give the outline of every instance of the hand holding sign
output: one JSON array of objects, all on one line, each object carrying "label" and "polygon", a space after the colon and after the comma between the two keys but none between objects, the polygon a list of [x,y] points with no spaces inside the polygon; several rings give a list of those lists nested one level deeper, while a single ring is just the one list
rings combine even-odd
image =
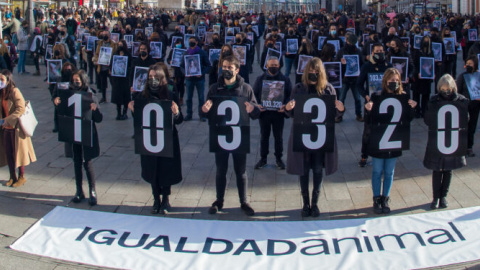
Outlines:
[{"label": "hand holding sign", "polygon": [[254,110],[254,106],[250,103],[247,101],[245,103],[247,113],[249,113],[249,114]]},{"label": "hand holding sign", "polygon": [[178,115],[179,111],[179,109],[177,105],[173,100],[172,103],[171,109],[174,116],[175,114],[175,116]]},{"label": "hand holding sign", "polygon": [[408,104],[413,108],[415,108],[417,104],[417,102],[413,100],[408,100]]},{"label": "hand holding sign", "polygon": [[341,101],[337,100],[335,102],[335,106],[338,111],[343,112],[345,109],[344,105]]},{"label": "hand holding sign", "polygon": [[289,111],[293,110],[295,106],[295,100],[290,100],[292,101],[289,101],[285,107],[286,110]]},{"label": "hand holding sign", "polygon": [[213,103],[212,102],[211,100],[207,100],[203,106],[202,105],[202,110],[204,113],[208,113],[209,112],[211,108]]}]

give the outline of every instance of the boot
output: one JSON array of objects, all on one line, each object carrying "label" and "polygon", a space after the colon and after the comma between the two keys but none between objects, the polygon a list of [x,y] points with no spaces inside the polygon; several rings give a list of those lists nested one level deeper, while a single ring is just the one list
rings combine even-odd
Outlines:
[{"label": "boot", "polygon": [[117,113],[116,120],[122,120],[121,107],[119,106],[117,106]]},{"label": "boot", "polygon": [[448,207],[448,203],[446,199],[446,197],[442,197],[441,199],[440,197],[439,207],[442,208],[446,208]]},{"label": "boot", "polygon": [[433,209],[437,209],[439,204],[439,198],[434,198],[430,205],[430,208]]},{"label": "boot", "polygon": [[40,70],[38,70],[32,75],[35,76],[40,76],[41,75]]},{"label": "boot", "polygon": [[314,217],[318,217],[320,215],[320,211],[318,207],[319,191],[316,191],[312,192],[311,212],[311,216]]},{"label": "boot", "polygon": [[391,209],[390,211],[389,202],[389,196],[382,196],[381,206],[382,208],[382,212],[386,214],[390,213]]},{"label": "boot", "polygon": [[221,200],[217,199],[216,201],[212,203],[212,205],[209,209],[209,214],[216,214],[217,212],[222,210],[223,208],[223,199]]},{"label": "boot", "polygon": [[10,187],[11,187],[14,181],[11,177],[9,180],[5,185],[5,186]]},{"label": "boot", "polygon": [[89,198],[88,202],[90,206],[94,206],[97,205],[97,196],[95,188],[95,182],[92,165],[91,166],[91,161],[87,161],[84,163],[85,171],[86,169],[86,174],[89,186]]},{"label": "boot", "polygon": [[163,195],[163,199],[160,205],[160,213],[164,215],[168,213],[171,209],[171,206],[169,202],[169,198],[168,195]]},{"label": "boot", "polygon": [[13,182],[14,183],[10,186],[13,187],[18,187],[23,186],[26,182],[26,178],[24,176],[20,176],[17,181]]},{"label": "boot", "polygon": [[153,197],[154,195],[154,203],[151,210],[151,214],[158,214],[160,211],[161,200],[159,195],[155,195],[154,193]]},{"label": "boot", "polygon": [[76,191],[75,195],[72,200],[72,202],[77,203],[79,203],[85,199],[85,197],[82,186],[82,178],[80,177],[81,178],[76,177]]},{"label": "boot", "polygon": [[303,201],[303,207],[301,213],[302,217],[307,217],[311,215],[310,206],[310,200],[308,191],[305,193],[301,193]]},{"label": "boot", "polygon": [[127,114],[128,108],[127,106],[124,106],[123,111],[121,118],[121,120],[127,120],[128,118]]},{"label": "boot", "polygon": [[382,197],[380,196],[377,196],[373,197],[373,204],[374,212],[377,214],[381,214],[382,212],[382,205],[381,207],[382,201]]}]

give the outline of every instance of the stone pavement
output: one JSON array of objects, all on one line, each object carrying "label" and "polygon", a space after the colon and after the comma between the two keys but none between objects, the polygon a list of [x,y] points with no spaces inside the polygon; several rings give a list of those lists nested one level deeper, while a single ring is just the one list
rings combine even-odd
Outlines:
[{"label": "stone pavement", "polygon": [[[57,205],[126,214],[149,215],[153,203],[149,185],[140,178],[140,157],[134,154],[132,117],[125,121],[115,121],[115,105],[110,103],[100,105],[104,116],[103,122],[97,125],[100,139],[101,156],[94,161],[99,205],[90,208],[86,202],[79,204],[69,203],[75,191],[73,161],[64,157],[63,144],[57,141],[57,133],[52,133],[53,123],[53,108],[44,78],[45,69],[42,65],[42,76],[19,75],[14,71],[14,78],[26,99],[30,100],[39,122],[33,140],[38,161],[26,167],[27,184],[16,189],[3,186],[8,178],[8,168],[0,168],[0,246],[0,269],[22,269],[28,266],[38,269],[85,269],[94,267],[26,254],[11,250],[7,247],[21,236],[28,228]],[[183,181],[172,188],[171,202],[173,209],[166,217],[197,219],[239,220],[298,221],[303,219],[300,214],[301,202],[298,179],[275,167],[273,154],[269,158],[270,165],[260,170],[252,169],[259,158],[259,126],[257,121],[252,121],[250,154],[247,159],[248,187],[248,197],[257,214],[252,217],[245,216],[239,208],[235,177],[230,164],[224,213],[209,216],[208,208],[215,199],[215,172],[214,155],[209,152],[207,123],[200,122],[196,113],[193,120],[178,126],[182,153]],[[339,147],[339,169],[337,173],[324,179],[320,202],[321,220],[354,218],[379,217],[372,212],[371,165],[361,169],[357,164],[360,153],[363,124],[355,121],[352,94],[348,94],[346,114],[342,123],[336,125],[336,136]],[[411,129],[411,151],[405,151],[397,163],[391,198],[392,215],[404,215],[427,212],[431,201],[431,172],[423,167],[422,163],[426,145],[427,131],[422,119],[414,119]],[[448,209],[453,209],[480,205],[480,186],[477,182],[479,178],[480,158],[468,158],[468,167],[455,171],[448,199],[450,205]],[[479,262],[468,262],[463,264],[442,267],[442,269],[475,269]],[[284,144],[286,148],[291,122],[290,118],[286,123],[284,131]],[[256,62],[250,78],[252,83],[261,72]],[[34,66],[27,66],[27,71],[34,72]],[[463,69],[463,63],[458,61],[458,70]],[[473,150],[480,155],[478,143]],[[269,147],[273,153],[273,137]],[[198,105],[194,96],[194,107]],[[480,141],[478,132],[475,140]]]}]

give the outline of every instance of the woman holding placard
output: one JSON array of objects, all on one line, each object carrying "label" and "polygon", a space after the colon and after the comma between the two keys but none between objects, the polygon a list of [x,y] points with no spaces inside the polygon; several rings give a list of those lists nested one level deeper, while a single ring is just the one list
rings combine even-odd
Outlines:
[{"label": "woman holding placard", "polygon": [[[157,100],[167,100],[171,101],[171,109],[173,117],[173,138],[172,142],[167,142],[173,144],[173,157],[163,157],[151,155],[141,155],[142,178],[146,181],[151,184],[152,192],[154,199],[154,203],[150,213],[155,214],[161,213],[166,214],[170,209],[169,196],[171,192],[171,186],[178,183],[182,180],[181,161],[178,133],[175,125],[183,123],[183,116],[178,106],[178,99],[177,95],[174,91],[173,86],[168,84],[168,78],[163,69],[161,64],[151,65],[148,71],[148,80],[143,91],[129,104],[129,108],[134,111],[134,102],[139,102],[148,103]],[[143,112],[135,112],[140,114]]]},{"label": "woman holding placard", "polygon": [[[431,91],[431,87],[432,79],[422,78],[422,67],[425,71],[425,68],[421,66],[421,58],[435,58],[432,49],[431,40],[429,36],[423,36],[420,49],[414,51],[414,64],[415,68],[413,82],[414,80],[413,91],[413,99],[421,106],[417,106],[416,113],[415,117],[419,118],[423,117],[423,115],[427,107]],[[433,66],[429,66],[432,76],[433,74]]]},{"label": "woman holding placard", "polygon": [[[443,150],[432,149],[433,147],[438,148],[441,142],[437,142],[439,135],[433,136],[429,136],[429,141],[427,145],[424,161],[424,166],[428,169],[433,170],[432,177],[433,200],[430,206],[431,209],[442,208],[448,208],[448,203],[446,199],[452,176],[452,170],[466,166],[466,160],[464,155],[454,155],[455,151],[454,145],[457,145],[457,150],[459,143],[452,142],[456,138],[461,140],[460,136],[453,136],[454,132],[459,135],[460,130],[455,131],[452,123],[451,137],[452,141],[448,147],[443,147]],[[461,119],[455,120],[454,117],[462,117],[460,112],[452,106],[455,103],[459,104],[463,103],[465,108],[467,108],[469,100],[464,96],[457,93],[457,86],[455,81],[451,75],[446,74],[439,79],[437,87],[438,94],[431,98],[428,109],[424,118],[425,124],[431,128],[440,128],[441,124],[439,121],[443,120],[447,121],[446,114],[449,114],[452,122],[457,122],[460,128]],[[438,109],[438,103],[445,102],[450,102],[446,105],[437,110],[432,109],[435,105]],[[441,117],[440,110],[448,111]],[[430,140],[435,140],[432,144]],[[440,133],[440,129],[436,132]],[[467,117],[465,111],[465,118]]]},{"label": "woman holding placard", "polygon": [[116,120],[124,120],[128,119],[127,112],[127,108],[128,104],[131,100],[131,96],[129,82],[128,66],[132,62],[132,57],[128,48],[125,40],[119,40],[117,47],[117,52],[113,56],[113,60],[112,69],[110,73],[112,85],[112,95],[111,99],[112,103],[116,104],[117,113]]},{"label": "woman holding placard", "polygon": [[[373,204],[374,212],[378,214],[390,212],[389,201],[389,195],[393,180],[395,165],[397,158],[402,155],[402,150],[395,150],[387,151],[383,151],[369,151],[368,155],[372,156],[372,180]],[[395,68],[390,68],[385,71],[382,81],[382,91],[377,93],[372,94],[369,102],[365,104],[365,129],[369,130],[364,132],[368,137],[372,136],[373,123],[372,108],[377,107],[382,107],[381,104],[377,104],[372,101],[374,95],[382,96],[389,95],[408,95],[403,90],[400,72]],[[412,108],[409,113],[407,111],[407,121],[411,121],[413,118],[414,112],[417,102],[408,99],[408,105]],[[395,116],[396,107],[387,105],[387,107],[393,107],[392,123]],[[382,185],[382,175],[383,177],[383,191],[381,191]],[[398,124],[394,127],[397,128]],[[388,129],[384,132],[387,133]]]},{"label": "woman holding placard", "polygon": [[[321,214],[318,206],[318,202],[323,174],[324,167],[327,175],[333,174],[337,170],[338,158],[336,143],[333,152],[318,151],[312,152],[294,152],[293,147],[293,129],[294,125],[292,125],[288,146],[287,167],[287,173],[299,176],[303,206],[301,213],[303,217],[317,217]],[[311,94],[317,94],[318,96],[331,95],[336,96],[336,90],[327,80],[327,76],[322,61],[316,57],[310,60],[306,65],[302,78],[302,82],[294,86],[290,97],[290,101],[286,104],[286,112],[290,117],[294,118],[295,96]],[[337,117],[341,117],[345,110],[343,103],[335,98],[335,106],[336,112],[333,114]],[[309,194],[309,173],[311,169],[313,176],[313,187],[311,205]]]}]

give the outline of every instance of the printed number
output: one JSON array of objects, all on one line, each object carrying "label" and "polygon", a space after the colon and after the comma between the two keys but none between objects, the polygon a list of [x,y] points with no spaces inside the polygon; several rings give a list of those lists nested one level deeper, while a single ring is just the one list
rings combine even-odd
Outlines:
[{"label": "printed number", "polygon": [[316,98],[311,98],[305,102],[303,109],[303,113],[312,113],[312,107],[318,107],[318,113],[317,118],[312,120],[312,124],[316,124],[318,131],[317,141],[312,141],[312,137],[311,134],[302,134],[302,141],[305,147],[315,150],[315,149],[319,149],[324,146],[326,139],[326,128],[325,124],[320,124],[325,122],[326,116],[326,107],[325,103],[322,99]]},{"label": "printed number", "polygon": [[[143,112],[142,122],[143,130],[143,140],[144,146],[146,150],[152,153],[157,153],[161,152],[164,148],[164,112],[162,108],[159,104],[155,103],[149,103],[144,107]],[[153,128],[156,130],[157,144],[155,145],[152,144],[151,131],[151,117],[150,117],[152,110],[156,116],[156,122]]]},{"label": "printed number", "polygon": [[379,143],[379,150],[394,149],[400,149],[402,146],[402,140],[396,141],[389,141],[396,127],[398,122],[400,122],[401,117],[402,113],[402,105],[398,99],[392,98],[387,98],[381,102],[379,109],[379,114],[386,114],[388,111],[388,107],[393,107],[393,115],[391,120],[391,124],[389,124],[386,130]]},{"label": "printed number", "polygon": [[82,108],[82,95],[80,94],[73,94],[68,100],[68,104],[69,108],[72,104],[74,107],[74,141],[77,142],[81,142],[82,140],[82,130],[81,126]]},{"label": "printed number", "polygon": [[[456,152],[459,146],[459,115],[459,111],[455,106],[451,105],[445,105],[439,109],[437,116],[438,125],[437,142],[437,146],[439,151],[443,154],[448,155]],[[451,114],[451,138],[450,145],[451,146],[447,147],[445,142],[445,138],[446,130],[445,132],[446,124],[446,116],[447,112]]]},{"label": "printed number", "polygon": [[283,103],[279,101],[275,101],[265,100],[263,101],[262,102],[262,106],[266,108],[281,108],[282,104]]},{"label": "printed number", "polygon": [[220,103],[217,109],[217,113],[220,117],[220,115],[226,115],[227,108],[232,111],[232,116],[231,120],[226,122],[226,125],[231,126],[233,133],[233,137],[231,142],[227,142],[226,135],[219,135],[218,140],[219,146],[226,150],[231,151],[236,149],[240,146],[241,140],[241,131],[240,127],[236,126],[240,120],[240,109],[236,102],[229,100],[227,100]]}]

